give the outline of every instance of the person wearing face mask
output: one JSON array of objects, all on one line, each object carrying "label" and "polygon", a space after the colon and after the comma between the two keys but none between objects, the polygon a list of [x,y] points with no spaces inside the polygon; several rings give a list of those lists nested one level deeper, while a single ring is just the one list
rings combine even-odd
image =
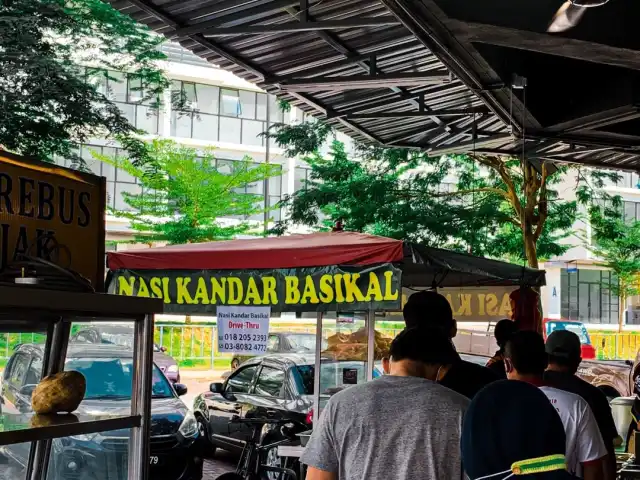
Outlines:
[{"label": "person wearing face mask", "polygon": [[567,472],[565,455],[566,451],[565,434],[563,424],[558,414],[544,393],[534,386],[525,382],[503,380],[491,384],[483,389],[475,396],[468,409],[464,419],[461,446],[462,458],[466,473],[470,480],[514,480],[522,476],[523,480],[570,480],[575,478]]},{"label": "person wearing face mask", "polygon": [[463,474],[460,453],[460,442],[463,416],[469,402],[465,397],[436,383],[444,367],[455,358],[455,350],[441,329],[404,329],[393,341],[390,348],[389,373],[372,381],[350,387],[332,396],[320,417],[300,461],[308,467],[306,480],[368,480],[373,479],[396,480],[462,480]]}]

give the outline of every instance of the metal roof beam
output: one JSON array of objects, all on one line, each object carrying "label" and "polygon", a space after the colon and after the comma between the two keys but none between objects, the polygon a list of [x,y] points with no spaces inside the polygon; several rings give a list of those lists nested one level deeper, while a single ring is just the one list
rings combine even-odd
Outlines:
[{"label": "metal roof beam", "polygon": [[203,36],[207,38],[234,35],[252,35],[282,33],[293,33],[307,31],[314,31],[372,27],[396,25],[400,23],[394,18],[384,19],[379,17],[369,19],[365,18],[349,20],[321,21],[315,22],[289,22],[276,24],[262,25],[253,25],[222,28],[214,28],[206,30]]},{"label": "metal roof beam", "polygon": [[358,113],[342,115],[338,113],[338,116],[343,116],[349,119],[374,119],[397,118],[428,117],[432,115],[443,116],[468,116],[485,113],[489,113],[487,108],[469,108],[467,109],[454,109],[432,110],[429,112],[422,111],[414,112],[383,112],[358,114]]},{"label": "metal roof beam", "polygon": [[[340,39],[331,32],[325,31],[318,31],[317,35],[328,44],[337,51],[348,57],[357,53],[357,52],[343,44]],[[389,88],[394,92],[403,95],[408,95],[409,93],[406,89],[396,86]],[[366,61],[356,62],[358,66],[369,73],[370,67]],[[444,121],[435,116],[429,118],[435,123],[439,125],[445,125]],[[286,9],[286,11],[292,15],[298,15],[300,11],[292,7]],[[409,99],[410,102],[417,107],[419,103],[414,99]],[[314,20],[314,19],[311,15],[307,15],[308,22]]]},{"label": "metal roof beam", "polygon": [[170,36],[171,39],[181,38],[196,34],[202,33],[226,23],[240,19],[271,12],[276,12],[282,9],[298,4],[297,0],[275,0],[265,5],[246,9],[232,15],[224,15],[223,11],[220,17],[213,19],[190,25],[186,25],[176,29]]},{"label": "metal roof beam", "polygon": [[376,89],[401,86],[419,86],[427,84],[438,84],[450,81],[448,74],[426,72],[424,73],[395,73],[368,75],[354,75],[350,76],[298,79],[292,79],[281,83],[277,78],[270,80],[282,90],[288,92],[309,92],[335,90],[339,91],[353,89]]},{"label": "metal roof beam", "polygon": [[496,147],[501,145],[514,138],[509,134],[500,134],[485,138],[479,138],[475,140],[467,140],[458,142],[448,145],[438,146],[427,151],[431,155],[440,155],[471,152],[474,148],[479,149]]},{"label": "metal roof beam", "polygon": [[611,46],[567,37],[527,31],[487,24],[459,21],[452,21],[448,26],[456,38],[467,41],[483,43],[552,55],[584,61],[621,67],[640,71],[640,57],[636,50]]},{"label": "metal roof beam", "polygon": [[[222,47],[207,39],[199,35],[188,36],[193,41],[210,50],[258,77],[263,80],[269,76],[266,72],[259,67],[232,54]],[[147,0],[134,0],[136,7],[143,9],[147,13],[153,16],[164,23],[169,27],[175,30],[179,30],[181,26],[157,8],[148,4]],[[291,92],[291,96],[315,109],[322,114],[327,115],[333,111],[321,103],[314,100],[304,94]],[[359,127],[345,119],[339,118],[338,121],[351,130],[363,136],[371,141],[383,144],[382,140],[365,129]]]}]

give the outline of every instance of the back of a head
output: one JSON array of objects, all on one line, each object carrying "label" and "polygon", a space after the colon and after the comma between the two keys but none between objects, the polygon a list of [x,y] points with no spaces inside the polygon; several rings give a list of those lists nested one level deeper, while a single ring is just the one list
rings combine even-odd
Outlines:
[{"label": "back of a head", "polygon": [[456,358],[456,353],[454,348],[447,335],[440,328],[419,327],[421,328],[408,328],[399,333],[392,342],[390,348],[390,355],[392,363],[406,360],[423,363],[429,365],[442,365],[452,363]]},{"label": "back of a head", "polygon": [[451,306],[445,297],[433,291],[421,291],[415,293],[410,296],[403,310],[403,315],[407,328],[422,327],[429,327],[440,328],[449,335],[455,325]]},{"label": "back of a head", "polygon": [[505,350],[505,357],[519,374],[534,375],[542,375],[547,366],[548,361],[544,341],[541,335],[533,331],[517,331],[511,336],[506,345]]},{"label": "back of a head", "polygon": [[494,332],[494,336],[499,347],[504,348],[506,344],[509,339],[517,330],[515,322],[509,319],[503,319],[498,322],[495,327]]},{"label": "back of a head", "polygon": [[[565,433],[562,421],[544,393],[536,387],[525,382],[504,380],[492,383],[479,392],[471,402],[464,419],[461,444],[463,463],[469,478],[473,480],[509,470],[514,462],[549,456],[565,454]],[[553,471],[548,473],[526,476],[531,479],[558,480],[571,478],[566,471]],[[506,475],[496,475],[496,479],[505,478]]]},{"label": "back of a head", "polygon": [[581,361],[581,345],[580,338],[575,333],[568,330],[554,330],[548,337],[545,345],[546,351],[549,357],[549,363],[564,367],[568,367],[574,374],[577,369]]}]

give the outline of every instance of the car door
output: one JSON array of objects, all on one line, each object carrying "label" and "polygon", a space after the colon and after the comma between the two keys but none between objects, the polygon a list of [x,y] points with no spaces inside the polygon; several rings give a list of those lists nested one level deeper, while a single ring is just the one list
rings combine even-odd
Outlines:
[{"label": "car door", "polygon": [[288,395],[285,384],[286,374],[284,370],[276,366],[263,364],[258,374],[253,390],[249,395],[250,399],[243,407],[247,407],[246,417],[256,417],[284,418],[288,414],[286,406],[286,402]]},{"label": "car door", "polygon": [[2,386],[3,408],[3,413],[14,414],[25,413],[30,410],[30,398],[28,403],[25,402],[24,396],[20,394],[20,390],[24,384],[29,366],[31,361],[31,356],[25,353],[18,352],[14,356],[11,362],[9,371],[5,374]]},{"label": "car door", "polygon": [[232,373],[224,384],[224,390],[222,394],[214,394],[209,405],[210,429],[213,441],[221,447],[242,448],[250,427],[240,424],[230,423],[234,416],[243,417],[248,408],[242,405],[248,401],[247,397],[252,388],[260,364],[252,364],[247,366],[241,367]]}]

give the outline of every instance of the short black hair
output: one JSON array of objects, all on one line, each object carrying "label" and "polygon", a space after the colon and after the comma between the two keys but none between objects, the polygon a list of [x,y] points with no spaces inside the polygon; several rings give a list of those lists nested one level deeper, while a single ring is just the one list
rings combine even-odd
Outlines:
[{"label": "short black hair", "polygon": [[494,336],[499,347],[503,349],[510,338],[517,330],[515,322],[509,319],[503,319],[498,322],[495,327],[494,332]]},{"label": "short black hair", "polygon": [[579,367],[581,362],[581,358],[577,359],[567,358],[562,356],[550,355],[548,353],[548,363],[568,368],[573,371],[577,371]]},{"label": "short black hair", "polygon": [[449,364],[456,360],[457,355],[454,347],[449,337],[440,328],[419,327],[421,328],[409,328],[405,329],[396,336],[392,342],[390,348],[390,356],[394,361],[409,360],[415,361],[427,364]]},{"label": "short black hair", "polygon": [[523,374],[529,374],[542,375],[548,364],[548,360],[543,337],[535,331],[516,331],[508,341],[505,348],[505,357],[510,360],[513,366],[518,373]]},{"label": "short black hair", "polygon": [[443,296],[434,291],[422,291],[414,293],[410,296],[403,310],[403,315],[407,328],[422,327],[436,327],[442,329],[446,334],[450,334],[451,329],[455,326],[451,307],[447,299]]}]

